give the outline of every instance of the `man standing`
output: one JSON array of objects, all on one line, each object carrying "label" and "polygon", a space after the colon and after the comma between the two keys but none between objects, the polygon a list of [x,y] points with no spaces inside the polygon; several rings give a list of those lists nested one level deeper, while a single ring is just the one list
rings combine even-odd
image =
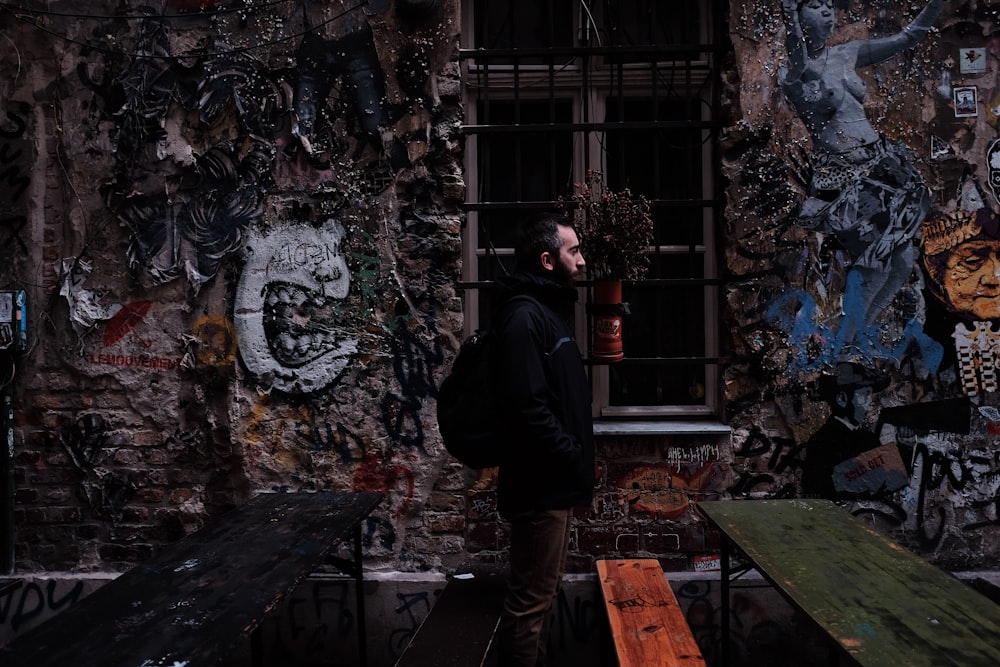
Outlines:
[{"label": "man standing", "polygon": [[[573,336],[571,323],[577,294],[573,282],[586,267],[576,231],[565,218],[545,216],[524,225],[515,249],[516,273],[499,281],[501,304],[495,324],[498,363],[494,370],[495,394],[500,405],[500,422],[509,449],[498,473],[498,505],[501,515],[510,522],[510,574],[500,627],[499,650],[501,667],[539,667],[544,665],[552,603],[565,568],[573,508],[592,504],[594,480],[594,455],[590,384]],[[510,298],[525,294],[533,299]]]}]

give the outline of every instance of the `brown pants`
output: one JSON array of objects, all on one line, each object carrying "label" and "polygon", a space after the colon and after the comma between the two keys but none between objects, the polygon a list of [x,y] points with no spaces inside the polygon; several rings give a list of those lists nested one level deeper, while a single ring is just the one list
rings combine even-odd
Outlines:
[{"label": "brown pants", "polygon": [[564,571],[569,541],[572,509],[525,512],[507,516],[511,524],[510,561],[510,575],[499,630],[499,667],[542,667],[545,663],[551,609]]}]

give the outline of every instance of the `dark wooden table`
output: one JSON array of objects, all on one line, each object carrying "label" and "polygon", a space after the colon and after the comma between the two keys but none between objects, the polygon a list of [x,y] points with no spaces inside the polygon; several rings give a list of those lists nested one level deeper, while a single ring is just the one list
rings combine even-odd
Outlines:
[{"label": "dark wooden table", "polygon": [[[0,648],[0,664],[4,667],[153,667],[196,667],[217,664],[253,634],[268,613],[316,567],[331,560],[340,545],[353,537],[352,559],[336,559],[336,565],[356,578],[359,651],[362,664],[366,663],[361,536],[361,523],[384,498],[380,493],[291,493],[287,494],[261,494],[164,550],[148,562],[134,567],[49,620]],[[261,651],[254,651],[256,663]]]},{"label": "dark wooden table", "polygon": [[863,667],[997,667],[1000,663],[1000,607],[961,581],[885,538],[832,502],[824,500],[733,500],[696,503],[699,511],[723,533],[722,570],[723,665],[729,665],[729,592],[731,548],[735,548],[770,584],[836,642],[835,658],[846,656]]}]

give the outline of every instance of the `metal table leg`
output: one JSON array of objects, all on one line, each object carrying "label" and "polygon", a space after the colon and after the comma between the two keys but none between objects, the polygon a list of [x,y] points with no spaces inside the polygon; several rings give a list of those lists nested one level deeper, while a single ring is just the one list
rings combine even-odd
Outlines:
[{"label": "metal table leg", "polygon": [[728,539],[723,537],[721,548],[721,612],[722,616],[721,623],[721,655],[723,667],[729,667],[731,663],[730,612],[730,579],[731,575],[730,560],[730,547]]},{"label": "metal table leg", "polygon": [[366,616],[364,606],[362,549],[361,525],[360,521],[354,528],[354,546],[356,605],[358,620],[358,628],[359,658],[361,667],[367,667],[368,663],[367,648]]}]

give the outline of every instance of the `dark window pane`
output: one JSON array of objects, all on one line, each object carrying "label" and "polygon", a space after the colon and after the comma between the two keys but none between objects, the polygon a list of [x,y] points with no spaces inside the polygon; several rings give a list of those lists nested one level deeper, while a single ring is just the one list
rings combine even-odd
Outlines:
[{"label": "dark window pane", "polygon": [[497,249],[508,248],[512,247],[518,223],[524,216],[524,212],[514,211],[500,211],[498,212],[482,212],[479,216],[479,243],[478,247],[483,253],[479,260],[478,273],[479,280],[493,281],[500,276],[506,275],[514,270],[514,258],[508,254],[498,254]]},{"label": "dark window pane", "polygon": [[631,314],[626,316],[622,326],[628,330],[623,338],[626,356],[639,358],[660,357],[702,356],[705,352],[704,321],[704,286],[696,283],[691,285],[652,287],[639,285],[625,289],[625,298],[630,306]]},{"label": "dark window pane", "polygon": [[701,245],[704,241],[703,211],[701,206],[687,207],[666,207],[654,209],[652,215],[655,225],[654,244],[659,245],[683,245],[692,246]]},{"label": "dark window pane", "polygon": [[[699,283],[662,286],[640,284],[626,287],[623,295],[630,307],[630,313],[623,320],[623,349],[627,358],[657,358],[700,357],[706,355],[705,322],[705,287]],[[698,396],[698,387],[705,388],[706,364],[650,364],[612,367],[610,390],[610,405],[630,405],[697,404],[703,402],[704,396]],[[650,269],[664,278],[699,278],[703,276],[701,254],[657,257]]]},{"label": "dark window pane", "polygon": [[[571,181],[572,157],[572,132],[512,132],[498,131],[477,134],[479,160],[478,201],[492,203],[525,203],[523,208],[486,209],[478,212],[478,250],[486,255],[479,260],[478,280],[491,281],[514,270],[514,259],[510,254],[497,256],[495,249],[514,247],[519,223],[546,206],[541,202],[551,202],[567,192]],[[481,120],[486,118],[499,129],[505,126],[569,123],[572,117],[572,101],[560,100],[509,100],[480,102],[476,110]],[[481,311],[487,318],[490,311],[487,295],[482,295]]]},{"label": "dark window pane", "polygon": [[704,278],[704,267],[705,255],[700,252],[692,252],[684,254],[674,253],[658,255],[654,255],[651,259],[649,271],[647,277],[651,279],[676,279],[695,280]]},{"label": "dark window pane", "polygon": [[611,373],[611,386],[610,405],[615,406],[705,405],[706,371],[716,372],[713,366],[697,363],[662,366],[654,366],[644,367],[613,365]]},{"label": "dark window pane", "polygon": [[[512,255],[501,256],[491,255],[487,257],[480,257],[478,261],[480,268],[479,279],[492,281],[514,270],[514,259]],[[480,289],[475,291],[475,297],[478,301],[479,317],[476,329],[482,331],[488,329],[492,322],[492,314],[495,306],[494,299],[494,290],[488,289]],[[487,269],[491,273],[486,273]]]},{"label": "dark window pane", "polygon": [[[606,0],[604,13],[606,33],[609,45],[624,46],[667,45],[698,44],[701,40],[699,28],[701,0]],[[631,57],[625,56],[621,62],[629,62]],[[636,60],[648,60],[647,56]]]},{"label": "dark window pane", "polygon": [[[547,0],[543,3],[536,0],[478,0],[475,4],[475,35],[477,47],[488,49],[532,48],[549,47],[571,47],[574,40],[573,8],[577,5],[573,0]],[[508,59],[503,61],[491,61],[491,65],[512,62]],[[522,64],[530,61],[522,60]]]},{"label": "dark window pane", "polygon": [[[686,207],[666,206],[668,202],[699,200],[703,199],[702,172],[703,149],[701,128],[673,128],[612,130],[607,133],[607,182],[615,190],[628,186],[632,191],[665,203],[653,211],[656,228],[655,243],[659,245],[686,245],[703,243],[702,207]],[[655,121],[697,121],[698,106],[696,101],[674,97],[655,99],[609,97],[606,118],[607,123]]]},{"label": "dark window pane", "polygon": [[[479,135],[480,185],[479,200],[486,202],[531,202],[554,200],[558,195],[566,192],[571,179],[572,155],[572,136],[570,132],[542,131],[536,132],[511,132],[483,133]],[[489,118],[489,124],[501,126],[558,123],[568,123],[571,118],[572,106],[569,100],[556,100],[551,103],[547,101],[510,101],[479,103],[480,118]]]}]

